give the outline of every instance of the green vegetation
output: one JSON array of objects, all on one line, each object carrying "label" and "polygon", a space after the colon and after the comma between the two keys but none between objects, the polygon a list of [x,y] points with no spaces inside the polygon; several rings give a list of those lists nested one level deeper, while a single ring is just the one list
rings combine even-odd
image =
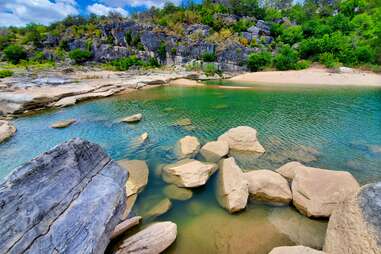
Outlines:
[{"label": "green vegetation", "polygon": [[9,70],[0,70],[0,78],[11,77],[13,74],[13,72]]},{"label": "green vegetation", "polygon": [[156,59],[154,58],[150,58],[146,61],[140,60],[137,56],[133,55],[134,56],[125,57],[114,60],[109,63],[110,67],[111,66],[116,70],[120,71],[124,71],[128,70],[133,66],[151,68],[155,67],[159,67],[160,65]]},{"label": "green vegetation", "polygon": [[216,61],[216,55],[213,51],[213,53],[207,52],[203,54],[202,57],[201,57],[204,62],[212,62]]},{"label": "green vegetation", "polygon": [[217,73],[219,73],[219,71],[217,67],[214,63],[207,63],[203,65],[203,69],[204,73],[208,76],[213,76]]},{"label": "green vegetation", "polygon": [[27,57],[26,51],[21,46],[17,45],[9,45],[3,50],[6,60],[10,62],[10,63],[17,64],[22,60],[25,60]]},{"label": "green vegetation", "polygon": [[70,50],[69,56],[74,62],[78,64],[83,63],[87,61],[92,57],[92,53],[89,51],[87,50],[75,49],[71,51]]},{"label": "green vegetation", "polygon": [[270,52],[264,51],[262,51],[258,53],[253,53],[249,55],[247,62],[247,65],[250,71],[258,71],[262,70],[266,67],[271,65],[272,61],[272,56]]}]

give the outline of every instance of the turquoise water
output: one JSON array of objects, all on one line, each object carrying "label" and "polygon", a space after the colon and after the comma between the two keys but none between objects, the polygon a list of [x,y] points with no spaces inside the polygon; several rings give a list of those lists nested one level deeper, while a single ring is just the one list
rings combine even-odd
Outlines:
[{"label": "turquoise water", "polygon": [[[139,91],[117,97],[83,103],[76,106],[58,110],[49,111],[13,120],[18,130],[16,136],[0,146],[0,177],[7,175],[12,169],[60,143],[74,137],[81,137],[101,145],[115,160],[124,159],[138,159],[147,160],[150,168],[149,184],[144,192],[140,194],[133,212],[138,214],[146,208],[147,204],[160,200],[164,197],[162,190],[165,185],[155,171],[158,166],[175,160],[172,150],[176,141],[186,135],[193,135],[198,137],[202,143],[213,140],[230,128],[242,125],[252,126],[258,130],[260,141],[267,151],[261,158],[236,154],[239,164],[246,170],[262,168],[275,169],[288,161],[297,160],[311,166],[340,170],[348,170],[363,184],[381,180],[381,89],[340,88],[277,88],[255,87],[245,90],[219,89],[212,86],[204,88],[190,88],[168,87]],[[145,220],[173,220],[178,224],[179,235],[175,244],[169,249],[167,253],[266,253],[276,246],[302,243],[318,248],[322,243],[326,222],[310,220],[305,218],[289,207],[277,208],[254,203],[244,212],[237,215],[229,215],[217,205],[214,195],[215,176],[205,186],[195,190],[192,199],[187,201],[173,201],[173,206],[169,212],[159,217]],[[58,130],[49,127],[53,122],[70,118],[77,118],[78,122],[66,129]],[[144,119],[140,123],[132,125],[120,123],[118,119],[136,113],[143,113]],[[189,127],[176,126],[175,121],[185,118],[190,119],[194,124]],[[149,140],[143,144],[138,143],[138,136],[145,132],[149,132]]]}]

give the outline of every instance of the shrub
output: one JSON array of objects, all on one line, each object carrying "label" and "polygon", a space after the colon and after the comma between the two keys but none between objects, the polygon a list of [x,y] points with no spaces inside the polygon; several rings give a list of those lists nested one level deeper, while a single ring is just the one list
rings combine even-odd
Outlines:
[{"label": "shrub", "polygon": [[359,46],[361,47],[357,47],[354,51],[355,56],[358,63],[373,63],[375,60],[376,56],[375,51],[368,46]]},{"label": "shrub", "polygon": [[302,40],[303,38],[303,31],[301,26],[290,26],[283,30],[282,33],[280,37],[281,41],[287,44],[293,45],[293,44],[298,42]]},{"label": "shrub", "polygon": [[10,45],[6,47],[3,52],[4,52],[6,60],[14,64],[18,64],[21,60],[23,60],[27,59],[27,55],[23,47],[16,45]]},{"label": "shrub", "polygon": [[74,60],[74,62],[78,64],[83,63],[87,61],[92,57],[92,53],[89,51],[88,50],[74,49],[69,54],[70,59]]},{"label": "shrub", "polygon": [[9,70],[0,70],[0,78],[11,77],[13,74],[13,72]]},{"label": "shrub", "polygon": [[298,60],[299,60],[299,56],[298,52],[293,49],[288,45],[284,45],[280,50],[279,53],[275,56],[274,61],[274,63],[275,67],[279,70],[285,70],[296,69]]},{"label": "shrub", "polygon": [[299,61],[298,61],[295,67],[296,70],[300,70],[309,68],[311,64],[311,62],[307,60],[301,60]]},{"label": "shrub", "polygon": [[213,52],[206,52],[201,56],[203,57],[201,57],[204,62],[214,62],[216,59],[216,54]]},{"label": "shrub", "polygon": [[326,52],[322,54],[321,54],[319,58],[319,61],[323,64],[328,68],[334,68],[338,67],[339,63],[338,64],[338,60],[332,53]]},{"label": "shrub", "polygon": [[128,70],[131,66],[142,66],[143,64],[143,62],[138,58],[134,55],[133,56],[125,57],[117,59],[112,61],[111,64],[113,66],[118,70],[120,71],[124,71]]},{"label": "shrub", "polygon": [[46,59],[44,53],[41,51],[37,51],[30,60],[34,62],[40,63],[44,63],[42,62],[46,61]]},{"label": "shrub", "polygon": [[215,64],[213,63],[208,63],[204,65],[203,68],[204,73],[208,76],[212,76],[216,74],[218,71],[218,70]]},{"label": "shrub", "polygon": [[160,58],[160,59],[164,60],[162,59],[166,59],[166,45],[164,41],[163,40],[160,44],[160,45],[157,51]]},{"label": "shrub", "polygon": [[247,67],[248,67],[250,71],[257,71],[265,69],[263,68],[270,65],[272,61],[272,56],[270,52],[264,51],[262,51],[258,53],[254,53],[250,54],[247,60]]}]

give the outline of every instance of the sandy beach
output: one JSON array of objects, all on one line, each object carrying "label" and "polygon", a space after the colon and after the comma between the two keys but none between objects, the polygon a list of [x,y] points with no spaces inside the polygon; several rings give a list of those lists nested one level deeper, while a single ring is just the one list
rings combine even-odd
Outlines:
[{"label": "sandy beach", "polygon": [[238,75],[228,80],[236,82],[265,84],[288,85],[306,85],[317,86],[321,85],[330,86],[360,86],[381,87],[381,74],[356,70],[349,73],[335,73],[323,67],[312,67],[308,69],[297,71],[272,71],[248,73]]}]

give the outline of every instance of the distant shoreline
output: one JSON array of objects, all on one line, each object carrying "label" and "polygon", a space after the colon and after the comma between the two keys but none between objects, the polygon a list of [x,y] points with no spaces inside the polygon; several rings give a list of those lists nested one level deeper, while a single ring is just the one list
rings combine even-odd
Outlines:
[{"label": "distant shoreline", "polygon": [[333,73],[328,69],[321,67],[312,67],[304,70],[294,71],[269,71],[248,73],[240,74],[229,79],[227,81],[246,83],[257,83],[263,85],[291,85],[314,86],[349,86],[372,87],[381,87],[381,74],[378,74],[354,69],[353,72],[347,73]]}]

